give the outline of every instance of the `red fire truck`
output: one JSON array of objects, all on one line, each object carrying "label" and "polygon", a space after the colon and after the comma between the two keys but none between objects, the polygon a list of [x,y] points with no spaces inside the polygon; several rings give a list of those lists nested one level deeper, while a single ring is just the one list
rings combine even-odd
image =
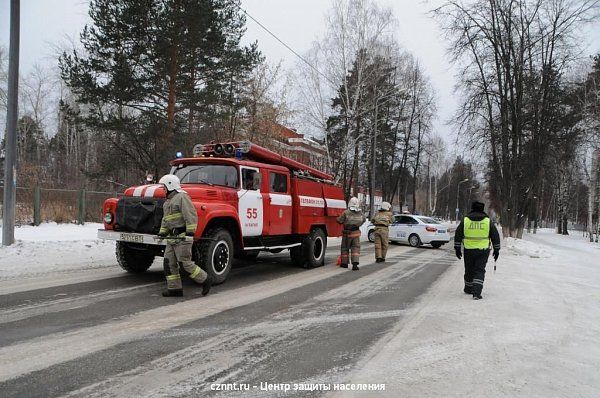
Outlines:
[{"label": "red fire truck", "polygon": [[[342,188],[333,183],[330,175],[246,141],[195,145],[192,158],[177,158],[171,162],[171,174],[177,175],[196,208],[198,215],[198,225],[194,239],[194,260],[211,275],[216,283],[223,283],[231,269],[233,258],[255,259],[261,251],[276,253],[289,248],[292,263],[309,268],[323,265],[328,236],[336,237],[341,235],[342,228],[335,220],[346,208]],[[161,185],[143,185],[126,189],[123,197],[106,199],[103,208],[105,228],[98,231],[98,238],[116,240],[116,255],[120,266],[130,273],[141,273],[148,269],[156,256],[164,256],[164,242],[157,237],[162,217],[162,206],[167,194]]]}]

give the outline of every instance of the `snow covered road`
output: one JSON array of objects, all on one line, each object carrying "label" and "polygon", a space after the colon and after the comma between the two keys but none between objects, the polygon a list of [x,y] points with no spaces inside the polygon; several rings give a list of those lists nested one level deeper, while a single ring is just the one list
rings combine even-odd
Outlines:
[{"label": "snow covered road", "polygon": [[368,381],[386,383],[391,397],[481,396],[486,397],[598,397],[600,389],[600,269],[600,246],[588,242],[578,234],[574,236],[555,235],[552,230],[541,230],[537,235],[525,235],[525,240],[507,240],[494,274],[492,262],[488,266],[482,301],[474,301],[462,292],[462,267],[452,267],[409,312],[388,335],[384,337],[358,365],[349,380],[355,383]]},{"label": "snow covered road", "polygon": [[[307,271],[291,266],[288,254],[261,255],[257,264],[240,263],[227,282],[202,299],[198,288],[187,281],[185,298],[166,300],[158,295],[164,283],[159,260],[145,275],[127,275],[115,264],[113,244],[95,240],[96,226],[46,226],[40,229],[24,227],[17,232],[18,245],[0,249],[0,390],[3,396],[73,396],[80,397],[131,396],[296,396],[300,394],[259,390],[228,392],[209,391],[211,383],[340,383],[386,385],[386,391],[353,393],[357,396],[422,397],[455,396],[518,397],[596,397],[599,390],[600,346],[597,337],[600,333],[600,247],[578,236],[559,236],[545,229],[522,240],[505,240],[496,274],[490,262],[481,302],[462,293],[462,266],[454,257],[450,247],[440,250],[391,245],[387,264],[373,264],[373,244],[364,242],[361,272],[352,272],[333,266],[337,256],[336,239],[330,241],[326,267]],[[323,396],[325,391],[313,391],[300,396]],[[342,397],[354,396],[346,391],[330,394]]]},{"label": "snow covered road", "polygon": [[[327,256],[327,266],[311,270],[292,267],[288,254],[260,255],[258,264],[240,263],[225,284],[215,287],[208,297],[199,297],[200,289],[187,281],[184,299],[166,299],[159,296],[164,283],[160,265],[155,265],[145,274],[136,276],[117,271],[114,258],[99,268],[88,267],[85,260],[76,268],[60,269],[61,257],[52,258],[57,268],[47,263],[47,272],[36,274],[27,266],[0,276],[0,389],[3,397],[96,396],[236,396],[232,392],[210,391],[210,383],[333,383],[342,381],[364,353],[404,316],[406,309],[454,263],[450,250],[414,249],[404,246],[392,246],[386,264],[374,264],[373,244],[364,243],[361,271],[354,272],[334,266],[338,249],[332,245]],[[51,239],[42,240],[38,234],[36,242],[21,241],[21,245],[31,248],[33,243],[52,251]],[[280,396],[281,392],[255,389],[250,396]],[[321,396],[323,392],[314,390],[310,395]],[[13,260],[21,257],[10,251]],[[10,265],[11,260],[3,258],[4,264]],[[82,281],[73,280],[78,273]],[[88,241],[82,231],[82,241]]]}]

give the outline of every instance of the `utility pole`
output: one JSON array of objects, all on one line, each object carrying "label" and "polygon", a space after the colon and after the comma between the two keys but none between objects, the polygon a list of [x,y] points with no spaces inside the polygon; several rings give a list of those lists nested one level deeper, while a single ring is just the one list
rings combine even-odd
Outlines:
[{"label": "utility pole", "polygon": [[6,133],[5,142],[5,155],[3,211],[2,240],[3,246],[8,246],[14,243],[15,206],[16,198],[16,149],[17,121],[19,58],[20,0],[11,0],[10,15],[10,36],[9,57],[7,115]]}]

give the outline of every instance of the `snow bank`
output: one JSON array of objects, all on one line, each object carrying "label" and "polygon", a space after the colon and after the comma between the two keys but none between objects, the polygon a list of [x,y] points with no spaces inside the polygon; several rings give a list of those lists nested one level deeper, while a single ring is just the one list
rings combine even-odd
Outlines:
[{"label": "snow bank", "polygon": [[[524,241],[506,240],[495,272],[489,263],[483,294],[484,300],[476,301],[463,293],[463,265],[457,261],[417,304],[410,309],[395,329],[381,340],[347,379],[353,383],[386,383],[385,397],[457,397],[472,396],[495,397],[515,396],[530,397],[562,396],[595,397],[600,389],[600,344],[597,339],[600,334],[600,265],[600,245],[588,242],[580,235],[561,236],[546,229],[536,234],[526,234]],[[368,393],[345,393],[338,396],[373,396]]]},{"label": "snow bank", "polygon": [[549,258],[556,254],[554,252],[550,247],[529,241],[521,239],[511,238],[509,237],[504,239],[504,251],[507,251],[511,254],[522,256],[527,256],[533,258]]},{"label": "snow bank", "polygon": [[37,227],[29,226],[23,226],[15,228],[15,244],[8,247],[0,247],[0,279],[6,279],[19,277],[38,276],[43,274],[82,269],[90,269],[116,266],[115,251],[115,242],[104,242],[96,238],[97,231],[103,225],[92,223],[83,225],[67,224],[45,223]]}]

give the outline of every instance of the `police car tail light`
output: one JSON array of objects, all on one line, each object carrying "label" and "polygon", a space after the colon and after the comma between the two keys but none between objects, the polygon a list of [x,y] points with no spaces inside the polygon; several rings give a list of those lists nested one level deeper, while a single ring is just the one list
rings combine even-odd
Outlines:
[{"label": "police car tail light", "polygon": [[427,226],[426,229],[426,231],[431,232],[436,232],[437,230],[437,228],[429,226]]}]

